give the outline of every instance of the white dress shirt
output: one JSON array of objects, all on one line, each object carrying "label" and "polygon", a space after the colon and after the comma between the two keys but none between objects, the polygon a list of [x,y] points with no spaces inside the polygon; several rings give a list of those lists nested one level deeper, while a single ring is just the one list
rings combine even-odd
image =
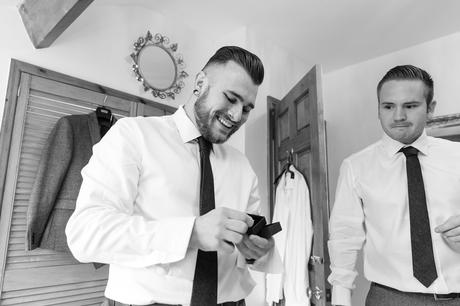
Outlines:
[{"label": "white dress shirt", "polygon": [[[198,144],[195,139],[201,135],[181,107],[172,116],[126,118],[119,120],[93,149],[93,155],[87,166],[82,170],[83,181],[74,212],[67,225],[66,231],[69,247],[76,258],[83,262],[98,262],[110,264],[109,278],[105,294],[111,299],[128,304],[149,304],[154,302],[186,305],[190,302],[197,250],[188,248],[195,217],[199,215],[200,160]],[[245,156],[234,148],[223,144],[214,144],[210,157],[214,178],[216,207],[226,207],[251,213],[259,213],[259,197],[256,176]],[[218,254],[218,302],[237,301],[246,297],[255,285],[242,256],[235,247],[233,254]]]},{"label": "white dress shirt", "polygon": [[405,145],[394,140],[386,135],[379,141],[345,159],[341,166],[335,201],[330,220],[330,238],[328,243],[331,261],[331,274],[328,279],[333,286],[332,304],[350,305],[350,295],[357,272],[355,266],[358,251],[363,247],[365,277],[369,280],[406,292],[445,293],[460,292],[460,254],[451,249],[439,233],[434,233],[434,228],[443,223],[451,216],[460,214],[460,144],[442,139],[430,137],[424,133],[411,145],[420,151],[418,156],[423,176],[433,244],[433,248],[438,277],[430,287],[426,288],[413,276],[407,184],[406,161],[404,154],[397,152]]},{"label": "white dress shirt", "polygon": [[302,174],[291,166],[290,170],[294,172],[294,178],[288,172],[282,176],[276,188],[273,222],[280,222],[283,231],[274,236],[275,243],[277,250],[280,255],[284,265],[284,274],[267,274],[267,279],[266,284],[267,288],[266,299],[270,306],[274,302],[278,303],[283,297],[284,291],[285,306],[303,306],[310,305],[310,301],[306,293],[309,286],[308,268],[307,266],[311,251],[311,246],[313,234],[310,205],[310,196],[308,187]]}]

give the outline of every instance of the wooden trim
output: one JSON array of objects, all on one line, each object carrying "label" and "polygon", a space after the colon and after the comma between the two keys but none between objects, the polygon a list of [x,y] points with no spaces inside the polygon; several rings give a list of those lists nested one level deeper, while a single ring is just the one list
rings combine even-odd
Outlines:
[{"label": "wooden trim", "polygon": [[330,209],[329,198],[328,175],[327,153],[326,132],[325,128],[326,128],[324,117],[323,100],[322,77],[322,69],[320,65],[315,65],[314,69],[316,70],[316,83],[317,109],[315,114],[318,116],[318,121],[319,125],[317,126],[318,132],[313,134],[319,136],[317,140],[319,150],[318,163],[318,171],[324,175],[318,175],[321,179],[319,182],[319,186],[321,190],[319,194],[321,197],[318,203],[321,203],[321,208],[323,232],[323,245],[324,280],[326,292],[324,292],[324,300],[328,306],[330,305],[330,301],[327,297],[330,291],[331,286],[327,280],[328,275],[331,273],[330,266],[330,261],[328,247],[327,243],[329,238],[329,223]]},{"label": "wooden trim", "polygon": [[275,188],[274,184],[275,176],[275,165],[274,161],[276,161],[276,146],[275,123],[275,116],[274,118],[275,105],[281,101],[271,96],[267,96],[267,126],[268,136],[267,143],[268,155],[269,157],[267,161],[268,190],[269,194],[269,217],[271,222],[273,218],[274,208],[274,204],[275,200],[274,198]]},{"label": "wooden trim", "polygon": [[74,86],[117,97],[137,103],[148,104],[172,113],[176,110],[176,108],[165,104],[133,95],[114,89],[84,80],[61,73],[20,61],[16,59],[11,59],[16,64],[18,72],[24,72],[46,78],[63,83]]},{"label": "wooden trim", "polygon": [[[8,242],[12,223],[6,220],[11,220],[13,212],[15,191],[17,182],[17,169],[19,166],[22,140],[24,127],[25,113],[27,108],[27,104],[18,104],[17,101],[21,99],[28,99],[30,83],[31,79],[30,75],[24,75],[21,73],[19,86],[20,92],[16,100],[16,110],[14,116],[8,119],[13,123],[12,132],[16,126],[21,128],[21,137],[16,137],[11,139],[8,149],[9,153],[2,158],[7,158],[8,164],[7,162],[6,176],[14,174],[13,181],[16,183],[3,186],[3,192],[1,200],[2,203],[0,217],[0,234],[0,256],[1,262],[0,271],[0,297],[2,292],[5,273],[6,261],[8,250]],[[5,200],[12,204],[10,205],[2,205]]]},{"label": "wooden trim", "polygon": [[436,127],[456,126],[460,125],[460,113],[453,113],[455,114],[451,114],[440,116],[432,117],[431,119],[427,120],[427,127],[433,128]]},{"label": "wooden trim", "polygon": [[[16,111],[17,101],[17,95],[20,84],[20,73],[17,61],[12,60],[10,64],[10,70],[7,91],[5,102],[5,106],[0,133],[0,149],[2,154],[0,156],[0,200],[3,199],[8,163],[8,158],[11,146],[12,134],[14,122],[13,118]],[[0,202],[0,212],[2,207],[2,202]]]}]

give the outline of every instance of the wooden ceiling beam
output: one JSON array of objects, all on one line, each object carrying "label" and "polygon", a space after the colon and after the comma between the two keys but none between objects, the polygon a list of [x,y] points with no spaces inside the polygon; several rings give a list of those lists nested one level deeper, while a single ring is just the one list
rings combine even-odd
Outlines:
[{"label": "wooden ceiling beam", "polygon": [[23,0],[19,6],[19,11],[28,34],[35,48],[45,48],[51,45],[72,23],[94,0],[46,0],[42,1],[32,0]]}]

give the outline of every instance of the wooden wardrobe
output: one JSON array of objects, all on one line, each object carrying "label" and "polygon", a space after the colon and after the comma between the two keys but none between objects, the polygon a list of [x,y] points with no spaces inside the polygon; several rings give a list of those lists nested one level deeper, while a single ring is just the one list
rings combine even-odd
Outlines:
[{"label": "wooden wardrobe", "polygon": [[44,145],[51,130],[60,117],[68,115],[88,113],[103,105],[110,109],[117,119],[128,116],[160,116],[174,112],[175,108],[148,100],[42,68],[13,59],[10,68],[10,75],[0,137],[0,305],[99,305],[102,301],[108,274],[108,266],[96,270],[92,264],[82,264],[75,260],[70,254],[41,249],[25,251],[26,216],[31,191]]}]

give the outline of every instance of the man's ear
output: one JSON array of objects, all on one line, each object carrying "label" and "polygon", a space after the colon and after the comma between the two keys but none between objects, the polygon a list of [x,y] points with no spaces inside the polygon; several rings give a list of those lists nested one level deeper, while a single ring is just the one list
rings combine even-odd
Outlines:
[{"label": "man's ear", "polygon": [[427,110],[427,115],[430,120],[433,117],[435,108],[437,103],[434,99],[429,105],[428,103]]},{"label": "man's ear", "polygon": [[208,85],[208,78],[204,72],[202,71],[200,71],[197,75],[195,79],[195,82],[194,87],[196,91],[197,89],[200,94],[205,91]]}]

